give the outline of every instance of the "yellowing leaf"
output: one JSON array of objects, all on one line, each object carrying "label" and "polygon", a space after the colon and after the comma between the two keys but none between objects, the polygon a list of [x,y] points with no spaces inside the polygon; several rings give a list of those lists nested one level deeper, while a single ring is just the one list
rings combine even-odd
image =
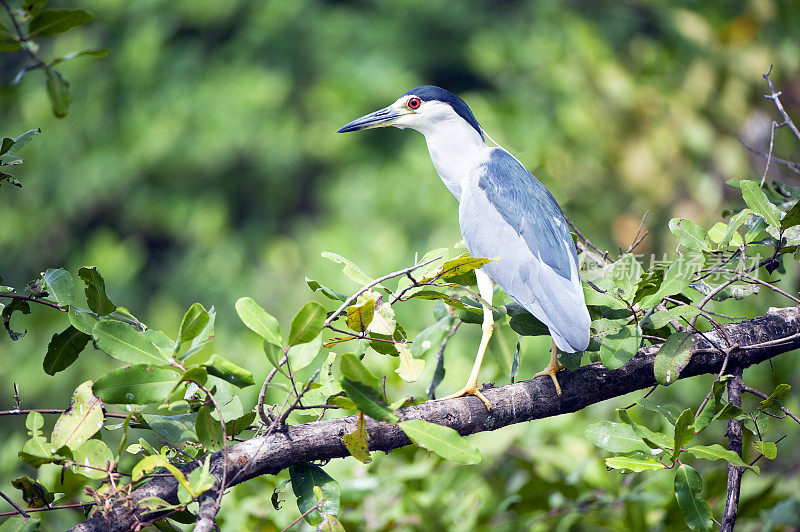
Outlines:
[{"label": "yellowing leaf", "polygon": [[412,354],[406,343],[397,343],[396,347],[399,353],[400,361],[399,367],[395,371],[405,382],[414,382],[419,379],[423,372],[425,367],[425,361],[420,359],[414,359]]},{"label": "yellowing leaf", "polygon": [[92,393],[93,382],[89,380],[81,384],[75,391],[72,396],[69,408],[57,420],[52,433],[51,444],[57,449],[65,445],[73,451],[79,447],[95,434],[102,426],[104,418],[102,401]]},{"label": "yellowing leaf", "polygon": [[375,308],[375,300],[371,298],[362,300],[361,296],[356,304],[348,307],[346,313],[346,323],[349,328],[357,332],[361,332],[365,331],[372,321]]},{"label": "yellowing leaf", "polygon": [[353,432],[343,435],[343,440],[346,447],[352,456],[363,463],[368,463],[372,462],[368,446],[369,436],[365,428],[365,420],[363,412],[359,412],[358,415],[357,427]]}]

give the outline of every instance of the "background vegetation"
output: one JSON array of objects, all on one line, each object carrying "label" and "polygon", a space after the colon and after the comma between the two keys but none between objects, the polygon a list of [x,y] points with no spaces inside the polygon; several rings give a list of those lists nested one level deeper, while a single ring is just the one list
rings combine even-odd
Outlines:
[{"label": "background vegetation", "polygon": [[[327,249],[351,258],[374,276],[412,264],[416,253],[453,245],[459,238],[455,201],[438,180],[420,135],[391,130],[352,136],[333,135],[339,125],[391,101],[410,87],[429,83],[445,87],[465,98],[488,133],[513,153],[547,185],[582,232],[603,248],[627,247],[647,209],[650,235],[639,251],[672,254],[676,244],[666,226],[671,217],[686,217],[708,227],[740,192],[724,185],[727,179],[761,176],[764,160],[751,155],[736,139],[766,151],[774,110],[760,74],[775,64],[773,79],[788,109],[800,109],[800,12],[788,1],[698,2],[282,2],[142,1],[134,2],[82,1],[96,17],[91,24],[43,43],[43,54],[55,57],[78,49],[110,48],[105,59],[76,59],[60,67],[74,90],[67,120],[54,119],[40,72],[30,72],[16,86],[10,83],[29,59],[22,53],[0,55],[0,111],[4,136],[39,127],[45,132],[23,152],[28,162],[15,173],[25,188],[3,187],[0,203],[0,269],[7,285],[21,286],[48,267],[100,266],[111,295],[153,328],[171,330],[194,300],[217,308],[216,350],[254,373],[257,383],[269,370],[259,342],[238,321],[233,304],[240,296],[251,295],[285,324],[310,295],[304,275],[347,293],[355,289],[320,252]],[[330,463],[325,470],[342,483],[342,523],[352,529],[440,528],[544,529],[685,529],[671,491],[672,476],[623,477],[605,471],[601,452],[583,437],[585,427],[631,399],[472,438],[485,457],[482,468],[445,463],[411,448],[376,458],[368,467],[349,459]],[[39,327],[18,343],[0,338],[0,406],[13,408],[12,383],[18,383],[25,407],[63,407],[74,387],[98,371],[99,355],[81,358],[56,380],[42,374],[42,350],[52,332]],[[745,482],[739,523],[755,528],[777,503],[798,492],[799,439],[796,430],[781,443],[779,457]],[[237,486],[226,500],[220,519],[223,530],[281,529],[299,515],[290,496],[283,510],[275,512],[266,499],[285,474]],[[479,332],[475,326],[453,337],[441,390],[457,389],[466,376]],[[28,472],[15,456],[25,437],[10,421],[0,436],[0,479]],[[749,371],[760,389],[799,382],[791,356]],[[524,339],[520,375],[523,379],[545,364],[547,339]],[[700,401],[709,387],[693,379],[659,391],[660,398]],[[784,302],[765,293],[726,309],[738,316],[753,316]],[[721,508],[725,471],[703,474],[711,508]],[[433,321],[429,304],[401,309],[403,320],[419,330]],[[775,152],[790,157],[798,149],[782,129],[775,135]],[[376,373],[392,373],[394,362],[378,357],[365,360]],[[489,360],[482,378],[505,384],[509,379]],[[47,517],[56,531],[79,517],[58,513]],[[420,396],[434,366],[429,362],[424,379],[403,389]],[[790,266],[781,285],[797,292],[796,272]],[[17,324],[49,317],[36,307]],[[791,174],[775,165],[771,177],[791,183]],[[254,404],[257,389],[242,391],[242,403]]]}]

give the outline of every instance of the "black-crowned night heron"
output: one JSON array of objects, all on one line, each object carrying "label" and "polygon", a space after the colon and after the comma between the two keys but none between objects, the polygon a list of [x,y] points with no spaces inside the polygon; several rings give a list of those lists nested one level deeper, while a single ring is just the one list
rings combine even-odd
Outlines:
[{"label": "black-crowned night heron", "polygon": [[[558,350],[569,353],[587,349],[590,335],[590,319],[583,295],[576,251],[564,214],[550,192],[513,156],[502,148],[487,146],[482,129],[465,102],[447,90],[432,86],[421,86],[407,92],[389,106],[355,120],[339,129],[339,133],[389,126],[414,129],[424,134],[434,166],[445,185],[459,202],[459,219],[462,236],[470,254],[477,257],[498,258],[476,271],[478,288],[482,299],[491,304],[495,281],[520,304],[548,327],[552,338],[551,358],[548,366],[533,377],[550,375],[560,396],[561,391],[556,375],[559,369]],[[494,325],[491,308],[483,305],[483,332],[475,362],[467,383],[461,390],[447,398],[475,395],[490,408],[491,404],[478,389],[478,374]]]}]

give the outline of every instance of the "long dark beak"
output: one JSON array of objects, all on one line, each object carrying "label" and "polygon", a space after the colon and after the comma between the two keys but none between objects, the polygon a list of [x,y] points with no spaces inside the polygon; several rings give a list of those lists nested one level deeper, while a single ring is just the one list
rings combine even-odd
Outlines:
[{"label": "long dark beak", "polygon": [[386,107],[352,121],[339,129],[337,133],[349,132],[372,128],[389,126],[403,114],[390,107]]}]

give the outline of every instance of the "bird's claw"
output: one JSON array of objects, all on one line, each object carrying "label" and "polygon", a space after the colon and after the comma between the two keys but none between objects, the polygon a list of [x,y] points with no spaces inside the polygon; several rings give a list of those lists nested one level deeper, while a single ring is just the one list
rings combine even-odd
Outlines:
[{"label": "bird's claw", "polygon": [[532,378],[536,378],[542,376],[549,375],[553,382],[558,396],[560,397],[562,394],[560,385],[557,379],[556,374],[559,370],[564,369],[563,365],[556,363],[557,364],[550,363],[545,369],[535,374]]},{"label": "bird's claw", "polygon": [[469,384],[457,392],[448,396],[441,398],[444,399],[452,399],[462,397],[467,395],[471,395],[476,397],[480,399],[484,404],[486,406],[487,410],[491,411],[491,403],[481,392],[478,388],[476,384]]}]

